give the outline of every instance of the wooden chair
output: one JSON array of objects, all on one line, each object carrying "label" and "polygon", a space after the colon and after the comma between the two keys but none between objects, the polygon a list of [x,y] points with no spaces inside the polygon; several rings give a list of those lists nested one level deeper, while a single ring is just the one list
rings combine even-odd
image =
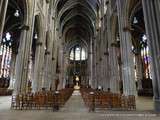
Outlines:
[{"label": "wooden chair", "polygon": [[20,95],[19,94],[17,95],[12,95],[11,104],[11,109],[20,109],[21,108]]}]

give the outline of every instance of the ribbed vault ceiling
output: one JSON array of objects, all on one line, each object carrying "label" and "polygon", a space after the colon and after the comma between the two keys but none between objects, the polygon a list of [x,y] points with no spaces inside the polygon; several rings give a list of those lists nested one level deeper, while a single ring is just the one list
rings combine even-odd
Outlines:
[{"label": "ribbed vault ceiling", "polygon": [[99,0],[58,0],[57,3],[57,9],[56,13],[58,18],[58,21],[59,29],[61,33],[65,39],[65,43],[69,43],[73,42],[78,39],[79,40],[85,40],[85,42],[89,43],[90,38],[94,35],[95,25],[96,17],[99,4]]}]

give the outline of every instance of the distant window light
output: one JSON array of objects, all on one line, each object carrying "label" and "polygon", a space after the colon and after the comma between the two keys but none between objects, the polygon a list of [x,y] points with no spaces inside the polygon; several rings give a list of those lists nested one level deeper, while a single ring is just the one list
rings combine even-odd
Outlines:
[{"label": "distant window light", "polygon": [[76,46],[72,48],[70,52],[70,60],[81,61],[82,60],[86,60],[87,58],[87,53],[85,48],[77,46]]},{"label": "distant window light", "polygon": [[70,53],[70,60],[74,60],[74,50],[72,48],[72,51]]},{"label": "distant window light", "polygon": [[142,37],[142,38],[144,42],[147,41],[147,36],[144,34]]},{"label": "distant window light", "polygon": [[82,53],[81,60],[85,60],[86,58],[86,54],[85,49],[82,49]]},{"label": "distant window light", "polygon": [[76,47],[75,52],[75,60],[79,61],[80,59],[81,61],[81,54],[80,47]]},{"label": "distant window light", "polygon": [[78,47],[77,46],[76,51],[80,51],[80,48]]},{"label": "distant window light", "polygon": [[6,40],[9,41],[11,40],[11,35],[8,31],[6,34]]}]

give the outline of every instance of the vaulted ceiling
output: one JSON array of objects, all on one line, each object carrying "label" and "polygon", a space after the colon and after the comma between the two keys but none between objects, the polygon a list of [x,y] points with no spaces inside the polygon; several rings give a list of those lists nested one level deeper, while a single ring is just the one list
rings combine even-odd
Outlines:
[{"label": "vaulted ceiling", "polygon": [[58,0],[57,3],[57,10],[56,12],[58,20],[59,30],[65,39],[65,43],[70,43],[75,41],[76,40],[83,40],[87,43],[89,43],[90,38],[93,37],[96,23],[97,12],[99,8],[99,0]]},{"label": "vaulted ceiling", "polygon": [[18,49],[17,49],[19,45],[19,40],[20,40],[19,38],[21,34],[21,30],[24,22],[26,11],[25,12],[26,8],[26,4],[24,0],[9,0],[8,3],[7,12],[5,20],[5,24],[3,32],[3,38],[5,38],[6,33],[10,32],[9,33],[11,34],[12,44],[12,49],[13,47],[12,51],[13,53],[17,53]]}]

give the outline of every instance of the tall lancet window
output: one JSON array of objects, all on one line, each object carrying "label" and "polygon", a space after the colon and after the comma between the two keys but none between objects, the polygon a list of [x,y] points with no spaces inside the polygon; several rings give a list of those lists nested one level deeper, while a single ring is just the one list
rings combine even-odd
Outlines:
[{"label": "tall lancet window", "polygon": [[76,47],[75,50],[75,60],[77,61],[81,60],[81,48],[80,47]]},{"label": "tall lancet window", "polygon": [[5,37],[3,39],[1,43],[0,50],[0,62],[1,60],[0,69],[1,69],[0,72],[0,77],[4,76],[2,77],[8,77],[10,72],[10,66],[12,51],[11,47],[12,43],[11,35],[8,31],[5,35]]},{"label": "tall lancet window", "polygon": [[87,53],[86,49],[80,46],[75,46],[71,49],[70,54],[70,60],[81,61],[83,61],[87,59]]}]

